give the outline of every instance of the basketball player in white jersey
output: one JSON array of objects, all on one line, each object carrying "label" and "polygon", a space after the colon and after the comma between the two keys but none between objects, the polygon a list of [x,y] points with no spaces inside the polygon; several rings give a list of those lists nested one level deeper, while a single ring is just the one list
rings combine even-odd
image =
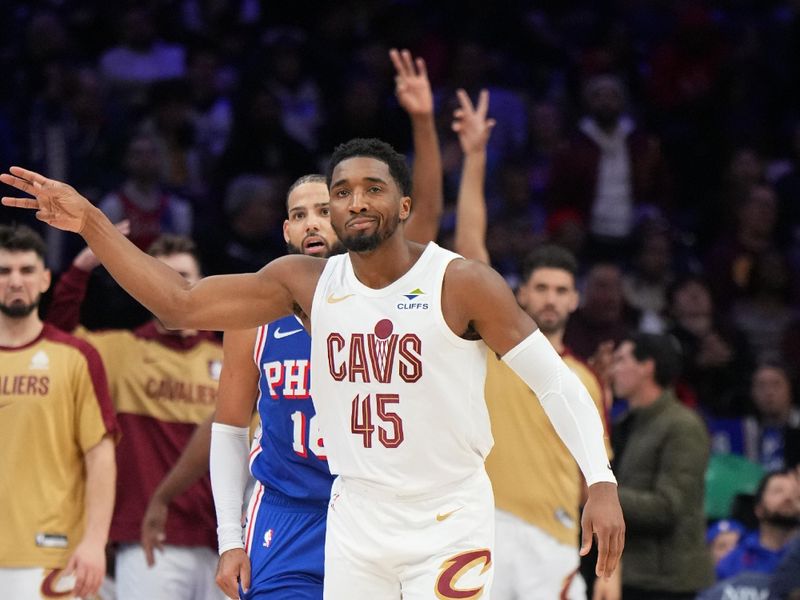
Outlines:
[{"label": "basketball player in white jersey", "polygon": [[383,141],[358,139],[336,148],[328,171],[331,223],[349,253],[325,260],[306,256],[282,256],[254,274],[209,277],[192,286],[170,269],[138,250],[87,200],[70,186],[16,166],[0,180],[36,198],[3,198],[4,205],[35,209],[39,219],[59,228],[80,233],[118,282],[170,327],[206,329],[247,329],[294,312],[303,316],[312,333],[312,396],[326,399],[315,406],[325,438],[331,471],[337,474],[328,511],[325,598],[489,598],[492,575],[493,498],[482,463],[493,442],[482,394],[487,346],[496,353],[531,387],[584,473],[590,489],[581,524],[598,537],[598,574],[609,577],[616,567],[624,544],[624,526],[614,478],[606,459],[601,420],[587,392],[515,299],[503,278],[486,265],[465,260],[433,244],[423,246],[404,239],[401,224],[411,213],[410,180],[405,160]]}]

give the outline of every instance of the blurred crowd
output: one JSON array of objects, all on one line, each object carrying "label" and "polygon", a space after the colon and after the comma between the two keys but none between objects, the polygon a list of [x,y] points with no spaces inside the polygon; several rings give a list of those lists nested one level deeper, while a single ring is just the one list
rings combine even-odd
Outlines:
[{"label": "blurred crowd", "polygon": [[[579,259],[581,304],[568,323],[564,342],[608,381],[612,346],[634,331],[672,334],[681,344],[684,366],[676,396],[704,418],[712,442],[705,515],[712,521],[733,516],[749,524],[738,493],[765,494],[755,486],[728,485],[731,456],[753,465],[751,481],[800,463],[800,411],[796,397],[800,364],[800,159],[800,4],[797,0],[504,2],[389,0],[294,3],[269,3],[256,0],[172,0],[114,3],[83,0],[12,2],[0,24],[0,165],[19,164],[72,184],[115,221],[130,220],[130,239],[145,249],[163,232],[193,236],[206,274],[253,271],[284,252],[283,224],[286,187],[300,175],[322,171],[335,145],[354,137],[379,137],[410,155],[412,143],[406,116],[395,98],[389,47],[408,48],[425,59],[434,93],[443,161],[445,211],[439,242],[451,247],[462,152],[450,127],[456,88],[491,90],[490,116],[497,122],[489,142],[486,181],[488,219],[487,246],[493,264],[513,286],[520,282],[523,259],[536,244],[547,239],[571,249]],[[90,328],[138,326],[149,317],[100,271],[92,276],[82,322]],[[57,273],[65,270],[81,247],[78,237],[40,229],[48,239],[48,265]],[[30,215],[3,210],[0,222],[32,220]],[[711,529],[709,543],[721,531],[740,530],[738,524]]]}]

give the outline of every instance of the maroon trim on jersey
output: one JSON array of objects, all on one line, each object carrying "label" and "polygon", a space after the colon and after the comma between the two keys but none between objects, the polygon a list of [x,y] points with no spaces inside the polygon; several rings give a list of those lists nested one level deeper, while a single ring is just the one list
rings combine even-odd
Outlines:
[{"label": "maroon trim on jersey", "polygon": [[47,312],[46,321],[65,331],[71,332],[79,325],[81,305],[85,297],[91,273],[80,269],[73,265],[62,274],[54,290],[53,296]]},{"label": "maroon trim on jersey", "polygon": [[89,373],[95,395],[107,433],[116,436],[119,432],[119,428],[111,400],[106,372],[99,354],[95,348],[86,341],[66,333],[45,322],[42,336],[52,342],[71,346],[80,352],[86,360]]},{"label": "maroon trim on jersey", "polygon": [[23,345],[19,346],[4,346],[0,345],[0,352],[11,352],[24,350],[32,346],[40,341],[43,337],[45,333],[46,324],[44,324],[43,328],[36,337],[32,340]]},{"label": "maroon trim on jersey", "polygon": [[199,331],[197,334],[189,336],[183,336],[176,332],[165,332],[160,330],[157,322],[153,320],[139,327],[132,332],[138,338],[155,341],[172,350],[179,351],[187,351],[192,349],[204,341],[208,341],[220,345],[221,343],[214,332],[204,331]]},{"label": "maroon trim on jersey", "polygon": [[[116,503],[110,531],[110,540],[116,542],[136,542],[140,541],[142,520],[148,503],[156,488],[178,459],[196,428],[195,424],[187,423],[163,422],[149,416],[121,413],[118,418],[123,435],[117,447],[117,486]],[[217,550],[216,523],[209,476],[203,477],[170,503],[165,531],[167,544],[190,546],[206,546]]]}]

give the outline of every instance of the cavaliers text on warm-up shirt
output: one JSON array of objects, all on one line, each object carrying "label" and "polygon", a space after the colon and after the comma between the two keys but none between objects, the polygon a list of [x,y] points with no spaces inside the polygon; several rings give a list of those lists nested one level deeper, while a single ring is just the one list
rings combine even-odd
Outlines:
[{"label": "cavaliers text on warm-up shirt", "polygon": [[[197,425],[205,420],[215,408],[222,357],[221,345],[210,331],[186,336],[165,332],[152,321],[134,330],[103,330],[90,332],[82,328],[76,329],[76,334],[89,340],[101,355],[107,372],[111,394],[122,434],[117,450],[117,493],[109,540],[119,542],[136,542],[140,540],[142,519],[150,498],[158,485],[178,459]],[[217,548],[215,517],[209,479],[207,475],[172,501],[165,529],[167,544]],[[77,325],[79,308],[86,289],[89,274],[73,267],[64,274],[56,287],[47,317],[49,321],[65,329],[72,329]]]}]

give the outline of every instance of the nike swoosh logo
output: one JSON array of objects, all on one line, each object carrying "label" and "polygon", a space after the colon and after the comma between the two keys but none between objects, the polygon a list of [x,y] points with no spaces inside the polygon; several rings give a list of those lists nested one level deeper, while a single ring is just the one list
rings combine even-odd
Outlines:
[{"label": "nike swoosh logo", "polygon": [[445,513],[441,513],[436,515],[436,520],[440,522],[445,520],[451,516],[451,515],[460,510],[464,507],[463,506],[450,511]]},{"label": "nike swoosh logo", "polygon": [[336,303],[341,302],[355,295],[351,293],[340,297],[336,297],[332,294],[328,295],[327,302],[331,304],[335,304]]},{"label": "nike swoosh logo", "polygon": [[283,332],[278,327],[274,333],[274,339],[280,339],[296,334],[304,330],[302,329],[297,329],[289,331]]}]

